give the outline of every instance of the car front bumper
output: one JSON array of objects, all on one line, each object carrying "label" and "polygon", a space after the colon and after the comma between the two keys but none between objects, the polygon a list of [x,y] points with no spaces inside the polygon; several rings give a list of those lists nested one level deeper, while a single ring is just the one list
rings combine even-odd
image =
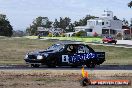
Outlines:
[{"label": "car front bumper", "polygon": [[28,64],[45,64],[45,62],[42,58],[42,60],[32,59],[24,59],[27,65]]}]

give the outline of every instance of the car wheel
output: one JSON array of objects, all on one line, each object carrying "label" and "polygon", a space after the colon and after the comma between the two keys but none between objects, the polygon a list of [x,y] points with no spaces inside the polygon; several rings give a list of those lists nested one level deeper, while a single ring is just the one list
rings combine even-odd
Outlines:
[{"label": "car wheel", "polygon": [[31,64],[31,67],[37,68],[41,66],[38,64]]},{"label": "car wheel", "polygon": [[91,62],[85,65],[89,68],[95,68],[96,64],[91,61]]}]

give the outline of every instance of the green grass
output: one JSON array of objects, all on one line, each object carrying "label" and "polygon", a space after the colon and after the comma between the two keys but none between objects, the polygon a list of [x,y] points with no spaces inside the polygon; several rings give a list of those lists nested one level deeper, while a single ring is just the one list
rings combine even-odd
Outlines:
[{"label": "green grass", "polygon": [[[53,39],[66,40],[78,41],[89,42],[101,42],[101,38],[99,37],[95,38],[97,37],[40,37],[43,39]],[[35,36],[25,36],[25,38],[33,39],[37,39],[39,37]]]},{"label": "green grass", "polygon": [[50,41],[52,42],[47,41],[35,40],[34,40],[22,38],[2,38],[4,39],[0,39],[0,64],[24,64],[24,60],[23,59],[26,53],[37,50],[41,49],[41,50],[46,48],[55,42]]},{"label": "green grass", "polygon": [[[22,65],[20,64],[25,64],[24,60],[23,59],[26,53],[29,52],[37,50],[47,49],[46,48],[56,42],[53,41],[45,40],[32,39],[24,38],[12,38],[0,37],[0,65],[5,65],[18,64]],[[106,52],[106,61],[102,64],[108,64],[125,65],[131,65],[132,63],[132,49],[121,48],[117,47],[108,46],[104,46],[98,45],[100,46],[94,45],[90,45],[93,49],[97,51],[101,51]]]},{"label": "green grass", "polygon": [[104,64],[108,64],[123,65],[131,65],[132,63],[132,49],[124,48],[120,47],[108,46],[97,45],[99,46],[95,45],[90,45],[91,47],[97,51],[101,51],[106,53],[106,60]]}]

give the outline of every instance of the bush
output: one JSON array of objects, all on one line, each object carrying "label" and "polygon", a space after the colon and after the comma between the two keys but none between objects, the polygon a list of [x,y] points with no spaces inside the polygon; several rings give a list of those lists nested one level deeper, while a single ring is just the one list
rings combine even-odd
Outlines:
[{"label": "bush", "polygon": [[118,37],[122,37],[122,33],[117,33],[116,36]]},{"label": "bush", "polygon": [[50,33],[49,32],[48,37],[52,37],[52,33]]},{"label": "bush", "polygon": [[64,37],[65,37],[65,34],[63,33],[59,36]]},{"label": "bush", "polygon": [[117,33],[116,36],[117,39],[122,39],[123,36],[122,33]]},{"label": "bush", "polygon": [[76,35],[76,33],[73,33],[72,36],[75,37]]},{"label": "bush", "polygon": [[79,37],[82,36],[87,36],[87,33],[84,31],[80,31],[76,33],[75,36]]}]

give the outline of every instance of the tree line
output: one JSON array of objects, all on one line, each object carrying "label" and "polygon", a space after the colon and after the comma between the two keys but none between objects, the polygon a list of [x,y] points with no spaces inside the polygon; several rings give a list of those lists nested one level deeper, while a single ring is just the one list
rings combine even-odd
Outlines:
[{"label": "tree line", "polygon": [[53,27],[51,28],[60,28],[64,29],[65,32],[73,32],[74,31],[74,27],[79,26],[85,26],[87,24],[87,20],[97,18],[96,16],[87,15],[82,19],[81,19],[78,21],[76,21],[72,23],[70,18],[68,17],[63,17],[65,18],[61,17],[59,19],[55,19],[55,21],[54,22],[50,21],[48,17],[40,17],[42,16],[37,17],[35,20],[34,19],[32,23],[28,28],[27,26],[26,32],[30,35],[36,35],[37,31],[38,26],[39,27],[49,28]]}]

